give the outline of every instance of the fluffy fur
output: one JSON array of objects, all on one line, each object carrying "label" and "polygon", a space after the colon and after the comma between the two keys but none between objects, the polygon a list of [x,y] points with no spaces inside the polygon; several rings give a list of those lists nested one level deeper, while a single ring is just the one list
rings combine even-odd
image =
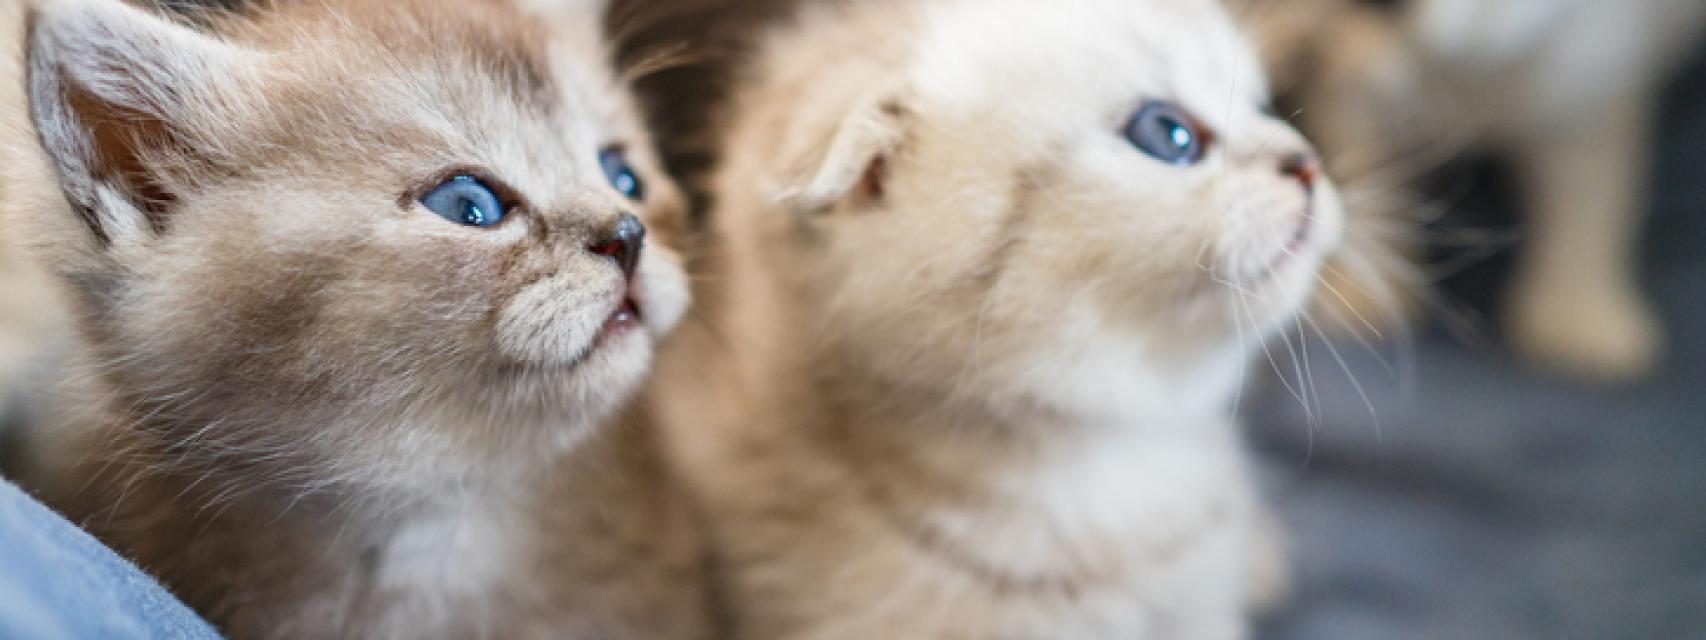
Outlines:
[{"label": "fluffy fur", "polygon": [[[1253,23],[1269,36],[1273,60],[1301,87],[1301,118],[1341,174],[1388,174],[1395,167],[1431,164],[1469,146],[1496,151],[1514,160],[1527,202],[1526,238],[1507,303],[1506,333],[1511,343],[1537,363],[1581,377],[1617,381],[1650,372],[1663,348],[1663,332],[1638,285],[1637,270],[1656,97],[1670,71],[1706,22],[1706,5],[1692,0],[1593,0],[1408,0],[1380,8],[1348,0],[1243,0]],[[1399,273],[1372,271],[1356,289],[1380,290]],[[1384,205],[1407,210],[1403,201]]]},{"label": "fluffy fur", "polygon": [[[1218,4],[1207,0],[935,0],[869,2],[810,12],[770,39],[739,94],[715,185],[714,229],[698,314],[661,358],[655,403],[712,527],[724,596],[736,638],[1242,638],[1248,609],[1279,594],[1283,562],[1251,490],[1229,409],[1249,351],[1292,317],[1315,283],[1318,263],[1340,236],[1341,212],[1332,185],[1285,169],[1310,150],[1300,135],[1262,110],[1267,98],[1259,62]],[[1205,124],[1215,142],[1203,163],[1180,168],[1146,156],[1121,136],[1122,126],[1146,99],[1177,100]]]},{"label": "fluffy fur", "polygon": [[0,474],[11,473],[23,463],[23,441],[42,390],[42,382],[58,353],[65,323],[60,300],[34,262],[28,259],[18,240],[0,233],[0,306]]},{"label": "fluffy fur", "polygon": [[[679,214],[679,197],[661,177],[631,105],[607,70],[590,15],[529,14],[507,1],[350,0],[264,3],[241,14],[199,13],[195,29],[113,0],[41,0],[7,25],[20,38],[6,122],[33,125],[8,132],[7,216],[13,234],[28,234],[71,294],[80,339],[35,484],[54,504],[150,571],[232,637],[476,637],[691,638],[704,634],[697,545],[655,456],[644,414],[622,408],[649,368],[654,342],[682,316],[688,294],[677,261],[662,244]],[[416,203],[423,191],[456,172],[475,172],[498,186],[513,211],[502,224],[484,230],[448,223]],[[645,215],[654,233],[634,278],[594,250],[627,211]],[[601,148],[623,146],[650,187],[645,203],[630,202],[610,187],[597,162]],[[614,319],[625,298],[642,309],[639,326]]]}]

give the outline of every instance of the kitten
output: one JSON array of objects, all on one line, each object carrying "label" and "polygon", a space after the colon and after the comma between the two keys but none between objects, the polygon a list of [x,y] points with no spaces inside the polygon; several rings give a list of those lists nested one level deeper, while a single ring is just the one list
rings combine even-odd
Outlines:
[{"label": "kitten", "polygon": [[17,238],[0,233],[0,476],[11,473],[21,461],[18,457],[20,447],[17,443],[27,425],[41,370],[50,364],[53,351],[58,342],[55,327],[63,324],[57,297],[36,265],[24,255],[24,250]]},{"label": "kitten", "polygon": [[530,14],[504,0],[458,3],[405,0],[279,1],[234,13],[200,13],[193,28],[114,0],[42,0],[10,24],[28,41],[14,122],[34,124],[13,134],[5,189],[10,232],[38,239],[47,262],[71,292],[80,337],[61,413],[46,432],[46,476],[37,482],[51,502],[147,569],[231,637],[696,638],[705,635],[699,549],[654,451],[644,412],[625,406],[648,371],[654,344],[682,315],[688,297],[680,266],[635,215],[667,227],[680,197],[659,175],[634,110],[606,68],[592,17]]},{"label": "kitten", "polygon": [[606,15],[606,28],[611,32],[619,60],[626,66],[649,70],[635,82],[635,88],[650,116],[650,128],[659,140],[667,168],[690,197],[692,211],[701,215],[709,209],[707,184],[715,164],[719,115],[741,61],[751,55],[756,35],[767,25],[788,18],[799,4],[799,0],[613,0]]},{"label": "kitten", "polygon": [[[1489,149],[1514,158],[1529,204],[1525,242],[1507,304],[1506,332],[1511,343],[1535,362],[1581,377],[1614,380],[1641,376],[1655,367],[1664,334],[1638,283],[1639,244],[1656,99],[1665,79],[1706,23],[1706,5],[1695,0],[1635,0],[1627,3],[1592,0],[1415,0],[1374,3],[1345,0],[1246,0],[1254,23],[1270,22],[1276,65],[1308,68],[1298,76],[1302,123],[1318,138],[1338,174],[1366,173],[1396,158],[1439,155],[1467,145]],[[1273,16],[1299,12],[1332,17],[1308,23]]]},{"label": "kitten", "polygon": [[1284,567],[1253,493],[1230,411],[1249,351],[1293,317],[1342,230],[1338,199],[1303,138],[1269,114],[1259,61],[1218,3],[1207,0],[1075,0],[1066,4],[1008,0],[888,0],[807,12],[771,39],[738,95],[715,188],[714,231],[696,313],[660,358],[653,400],[712,530],[723,596],[737,638],[1192,638],[1243,638],[1247,611],[1279,592]]}]

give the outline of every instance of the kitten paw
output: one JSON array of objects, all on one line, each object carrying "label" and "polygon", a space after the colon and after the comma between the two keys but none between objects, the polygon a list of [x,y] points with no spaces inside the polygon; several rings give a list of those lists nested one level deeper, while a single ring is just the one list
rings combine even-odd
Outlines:
[{"label": "kitten paw", "polygon": [[1572,377],[1601,382],[1625,382],[1639,379],[1651,373],[1657,364],[1664,335],[1655,314],[1637,291],[1622,287],[1583,287],[1578,285],[1571,288],[1527,288],[1518,290],[1511,304],[1506,337],[1516,350],[1534,364]]},{"label": "kitten paw", "polygon": [[1247,613],[1257,616],[1264,616],[1277,612],[1290,601],[1292,595],[1290,557],[1285,533],[1273,515],[1269,513],[1260,513],[1249,531],[1249,554],[1247,558],[1244,590]]}]

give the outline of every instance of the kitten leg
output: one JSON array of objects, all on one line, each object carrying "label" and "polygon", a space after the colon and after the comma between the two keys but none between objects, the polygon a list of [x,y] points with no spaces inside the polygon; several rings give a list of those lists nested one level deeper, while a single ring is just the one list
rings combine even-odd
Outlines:
[{"label": "kitten leg", "polygon": [[1283,528],[1273,513],[1259,506],[1245,534],[1247,547],[1245,600],[1248,613],[1257,616],[1273,613],[1285,605],[1292,595],[1292,577],[1289,563],[1290,555]]},{"label": "kitten leg", "polygon": [[1652,112],[1646,100],[1634,99],[1592,115],[1558,135],[1533,137],[1520,152],[1530,200],[1529,237],[1509,300],[1506,330],[1511,343],[1534,362],[1569,374],[1608,381],[1640,377],[1654,366],[1663,337],[1654,313],[1638,287],[1638,260],[1649,152],[1647,133]]}]

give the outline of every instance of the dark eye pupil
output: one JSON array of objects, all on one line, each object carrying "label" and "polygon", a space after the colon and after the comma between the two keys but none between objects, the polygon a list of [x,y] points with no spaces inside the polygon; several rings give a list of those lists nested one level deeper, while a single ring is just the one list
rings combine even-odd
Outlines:
[{"label": "dark eye pupil", "polygon": [[1160,161],[1177,165],[1194,165],[1202,159],[1208,140],[1188,113],[1174,102],[1156,100],[1145,103],[1132,118],[1125,132],[1125,137],[1142,152]]},{"label": "dark eye pupil", "polygon": [[1176,120],[1169,118],[1163,119],[1163,125],[1169,133],[1168,136],[1169,140],[1180,150],[1186,150],[1190,148],[1194,141],[1194,136],[1190,130]]},{"label": "dark eye pupil", "polygon": [[614,185],[618,191],[626,195],[633,195],[637,189],[637,181],[631,171],[624,170],[616,177]]},{"label": "dark eye pupil", "polygon": [[617,148],[609,148],[600,152],[599,159],[600,164],[609,182],[619,193],[633,200],[640,200],[644,198],[644,185],[632,168],[627,162],[621,150]]},{"label": "dark eye pupil", "polygon": [[474,202],[464,199],[463,204],[462,219],[465,224],[476,226],[481,226],[485,224],[486,214]]},{"label": "dark eye pupil", "polygon": [[475,227],[489,227],[498,224],[507,212],[500,198],[489,186],[478,179],[468,175],[457,175],[441,183],[421,198],[421,204],[427,209],[448,221]]}]

